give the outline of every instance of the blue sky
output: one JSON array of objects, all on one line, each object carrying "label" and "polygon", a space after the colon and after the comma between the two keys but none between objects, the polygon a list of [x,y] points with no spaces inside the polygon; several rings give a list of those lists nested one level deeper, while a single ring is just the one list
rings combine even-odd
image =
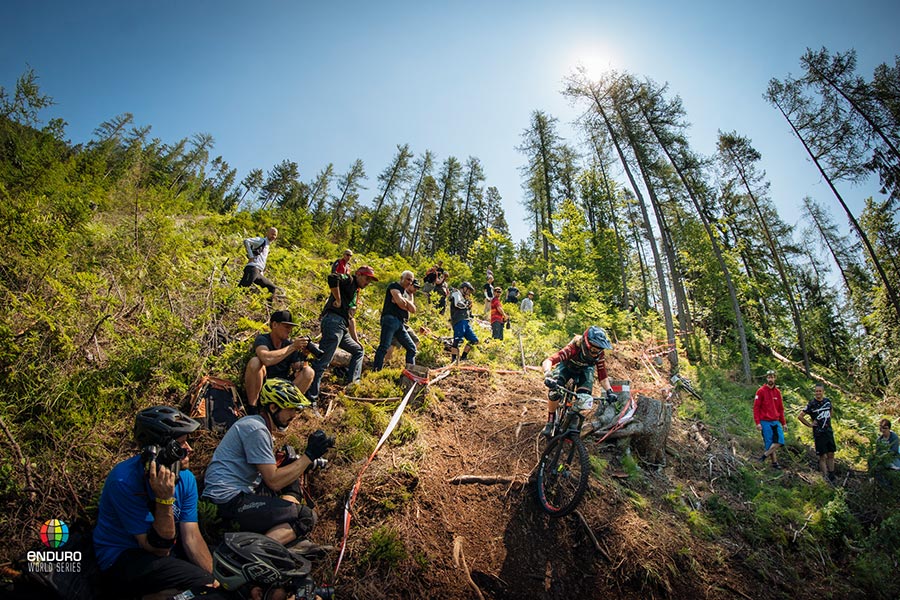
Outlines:
[{"label": "blue sky", "polygon": [[[875,65],[900,55],[900,2],[824,0],[735,2],[540,2],[406,1],[354,2],[184,0],[140,1],[5,0],[0,7],[0,84],[9,89],[29,64],[38,73],[41,88],[57,102],[44,116],[65,118],[72,142],[87,142],[97,124],[125,111],[133,113],[137,124],[152,126],[152,135],[170,143],[197,132],[208,132],[217,140],[213,155],[220,154],[243,176],[253,167],[268,169],[285,158],[296,161],[305,181],[330,162],[340,174],[357,158],[364,160],[370,180],[361,200],[368,202],[376,195],[376,176],[388,163],[398,144],[409,143],[416,155],[430,148],[440,162],[450,155],[481,158],[489,185],[498,186],[514,238],[528,235],[520,205],[522,156],[515,150],[532,111],[539,108],[558,118],[562,136],[577,141],[570,123],[584,107],[574,107],[560,94],[563,79],[580,63],[595,75],[613,67],[664,82],[685,101],[695,150],[713,153],[717,130],[735,131],[752,139],[772,183],[771,194],[788,223],[798,222],[800,199],[808,194],[825,204],[842,224],[839,208],[780,115],[761,98],[769,79],[799,72],[799,57],[807,47],[858,51],[859,72],[869,78]],[[854,211],[877,189],[871,185],[841,188]]]}]

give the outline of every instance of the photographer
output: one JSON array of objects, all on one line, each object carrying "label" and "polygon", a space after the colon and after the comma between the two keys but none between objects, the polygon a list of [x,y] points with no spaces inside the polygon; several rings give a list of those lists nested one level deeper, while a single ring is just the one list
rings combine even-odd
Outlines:
[{"label": "photographer", "polygon": [[272,313],[270,319],[270,333],[260,334],[255,338],[253,347],[255,355],[250,359],[245,370],[244,383],[248,405],[248,410],[251,414],[255,412],[261,388],[267,377],[276,377],[293,381],[294,385],[304,394],[313,380],[314,372],[307,362],[309,354],[316,358],[322,354],[316,345],[307,337],[291,340],[290,336],[296,324],[291,321],[292,317],[289,310],[280,310]]},{"label": "photographer", "polygon": [[275,458],[273,431],[284,431],[299,411],[309,406],[302,393],[289,381],[277,378],[268,378],[260,391],[260,414],[242,417],[229,429],[216,449],[206,472],[203,496],[217,505],[218,513],[222,518],[237,521],[241,530],[263,533],[283,544],[304,539],[315,525],[316,515],[309,506],[301,505],[302,494],[299,485],[299,477],[334,444],[334,438],[328,437],[321,429],[309,435],[305,453],[294,460],[284,460],[279,466]]},{"label": "photographer", "polygon": [[141,453],[116,465],[106,479],[100,499],[98,519],[93,536],[97,558],[104,583],[115,589],[128,589],[130,594],[138,596],[173,589],[182,589],[213,584],[211,555],[199,531],[197,510],[198,496],[196,480],[188,468],[191,449],[187,441],[187,436],[198,428],[199,424],[174,408],[158,406],[142,410],[135,419],[134,437],[142,449]]},{"label": "photographer", "polygon": [[245,267],[242,277],[238,285],[242,287],[249,287],[254,284],[269,291],[271,295],[268,301],[271,303],[279,288],[271,281],[264,276],[269,249],[278,237],[278,230],[274,227],[269,227],[264,237],[247,238],[243,242],[245,252],[249,261]]}]

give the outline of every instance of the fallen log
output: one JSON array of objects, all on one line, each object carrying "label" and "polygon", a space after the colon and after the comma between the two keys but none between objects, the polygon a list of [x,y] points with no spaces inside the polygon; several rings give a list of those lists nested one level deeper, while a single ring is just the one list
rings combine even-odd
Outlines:
[{"label": "fallen log", "polygon": [[520,482],[519,478],[515,477],[496,475],[481,476],[479,475],[459,475],[449,480],[449,483],[457,485],[466,484],[480,484],[485,485],[508,484],[514,484]]}]

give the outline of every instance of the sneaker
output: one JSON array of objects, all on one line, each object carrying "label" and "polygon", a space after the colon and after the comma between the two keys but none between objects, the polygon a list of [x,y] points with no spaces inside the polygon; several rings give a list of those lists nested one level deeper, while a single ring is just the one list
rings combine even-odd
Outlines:
[{"label": "sneaker", "polygon": [[829,482],[833,484],[835,484],[837,480],[835,473],[831,472],[830,472],[827,477]]},{"label": "sneaker", "polygon": [[757,460],[760,462],[764,462],[767,458],[766,454],[763,454],[759,456]]},{"label": "sneaker", "polygon": [[546,437],[551,437],[553,433],[554,426],[554,422],[548,421],[540,434]]},{"label": "sneaker", "polygon": [[779,463],[775,462],[776,463],[772,463],[772,467],[777,470],[782,470],[783,468]]}]

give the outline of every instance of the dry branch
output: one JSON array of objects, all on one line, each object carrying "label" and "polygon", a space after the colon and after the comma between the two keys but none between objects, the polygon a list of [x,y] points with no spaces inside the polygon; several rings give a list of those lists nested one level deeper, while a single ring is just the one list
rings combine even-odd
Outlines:
[{"label": "dry branch", "polygon": [[449,484],[480,484],[484,485],[507,484],[512,484],[520,481],[517,477],[513,477],[498,475],[481,476],[479,475],[459,475],[449,480]]},{"label": "dry branch", "polygon": [[468,584],[475,592],[480,600],[484,600],[484,596],[480,589],[472,578],[462,549],[463,537],[454,537],[453,556],[455,567],[462,567],[466,580]]},{"label": "dry branch", "polygon": [[26,485],[24,489],[28,494],[29,500],[33,503],[36,499],[36,489],[33,483],[29,461],[26,460],[19,445],[15,440],[12,434],[0,416],[0,426],[8,439],[15,455],[19,463],[23,465]]}]

